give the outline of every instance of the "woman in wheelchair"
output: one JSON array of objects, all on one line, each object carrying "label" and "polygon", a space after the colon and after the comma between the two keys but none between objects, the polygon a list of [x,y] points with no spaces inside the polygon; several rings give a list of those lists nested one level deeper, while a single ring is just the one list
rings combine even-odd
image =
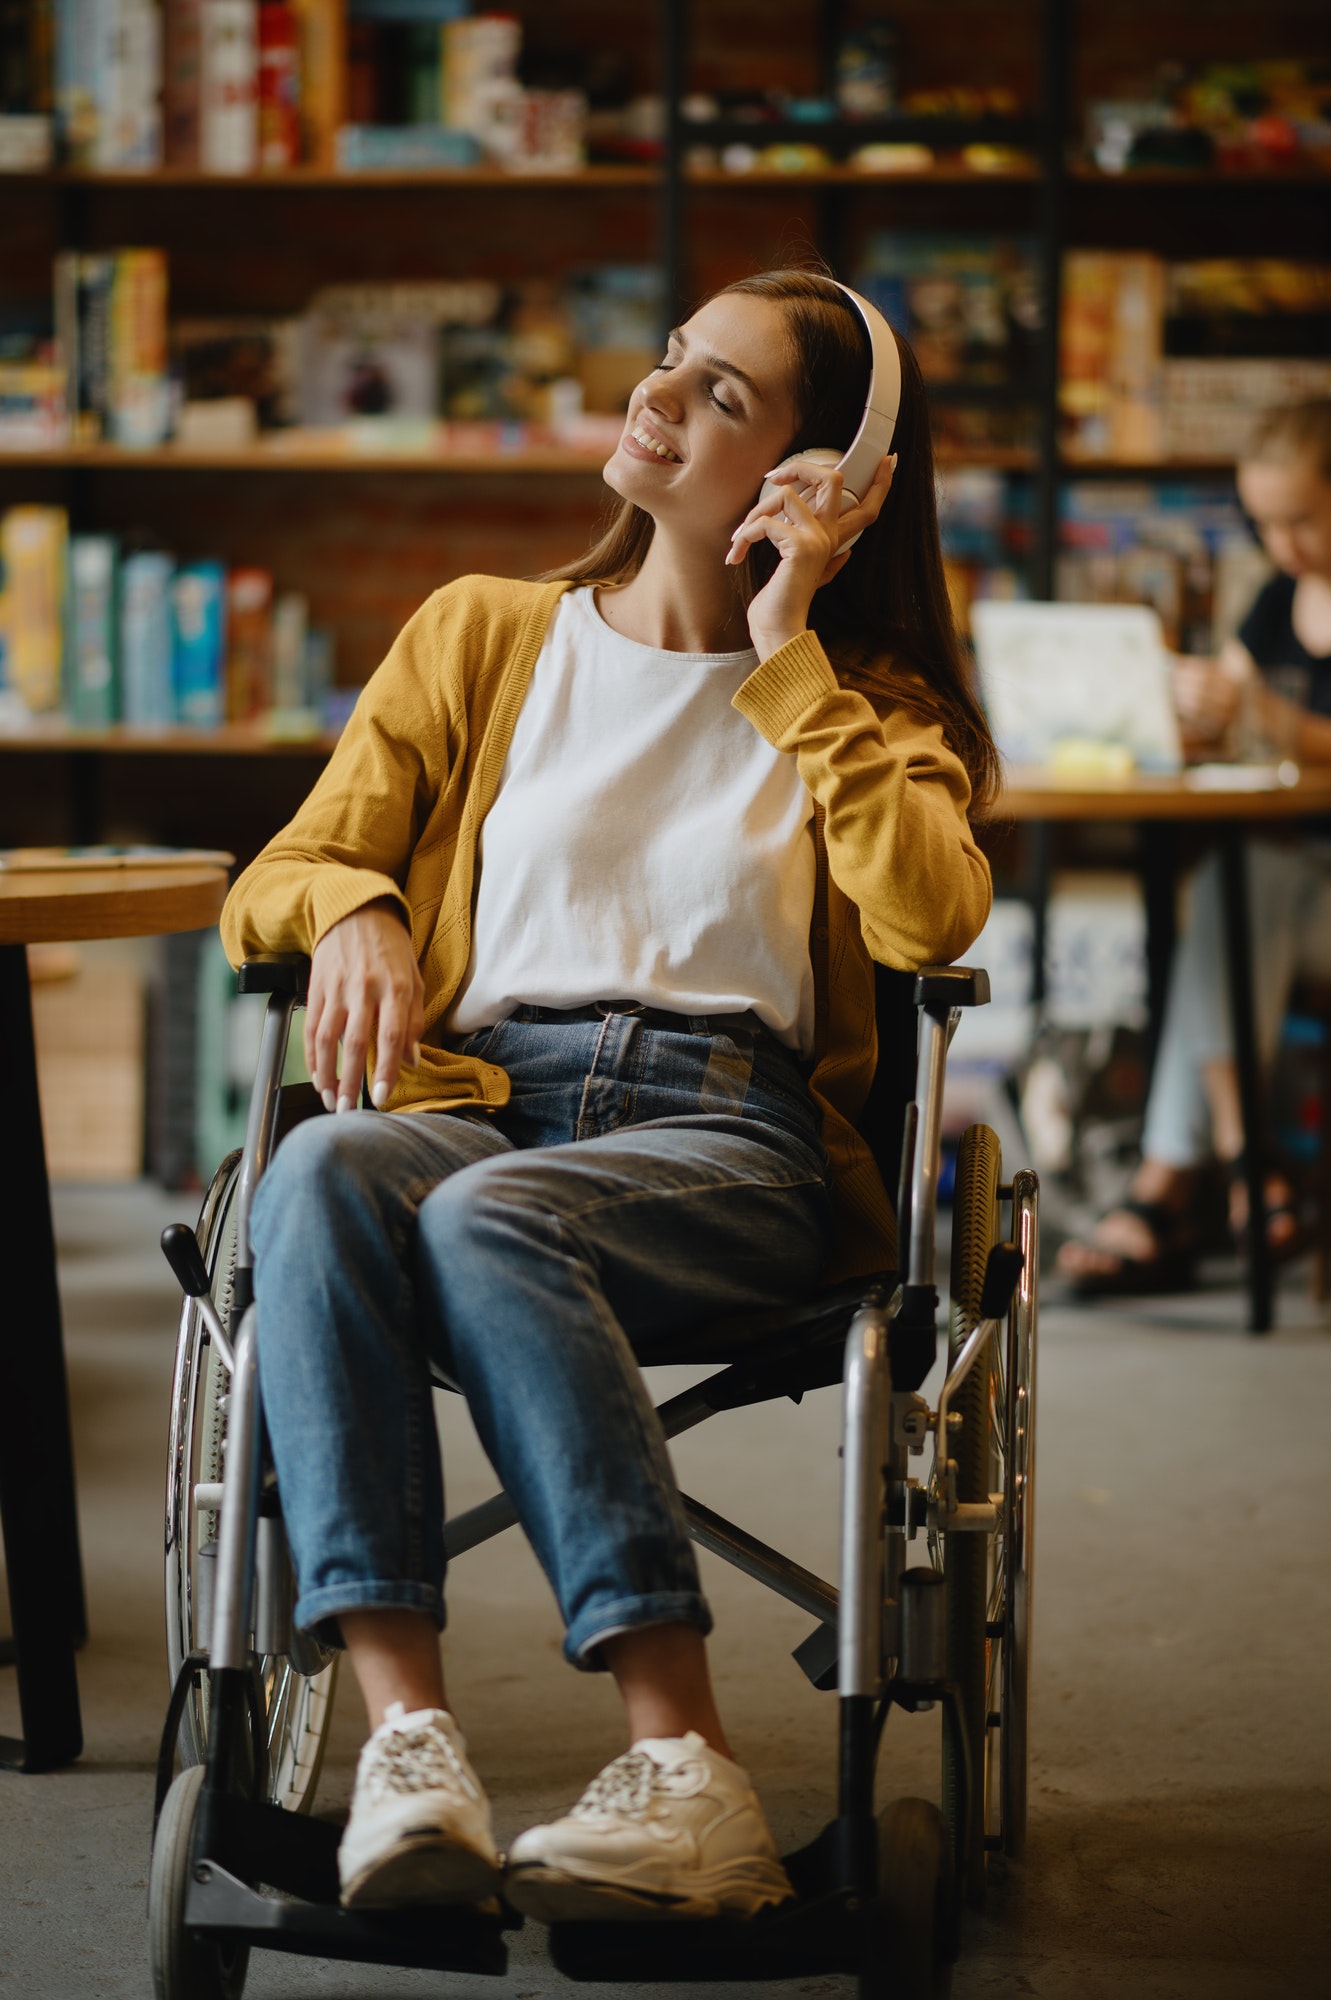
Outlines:
[{"label": "woman in wheelchair", "polygon": [[[801,450],[857,433],[885,327],[823,275],[788,270],[736,283],[702,305],[635,392],[605,480],[621,499],[605,537],[562,573],[527,583],[471,576],[438,591],[400,633],[306,804],[235,883],[222,923],[228,954],[310,953],[306,1059],[329,1111],[292,1131],[257,1189],[253,1213],[261,1393],[298,1583],[297,1624],[348,1650],[371,1723],[339,1858],[345,1904],[478,1902],[501,1882],[489,1805],[446,1699],[439,1654],[445,1562],[432,1374],[456,1384],[560,1602],[570,1662],[615,1676],[631,1742],[566,1816],[515,1839],[501,1878],[509,1900],[535,1917],[754,1913],[790,1894],[761,1806],[731,1753],[709,1682],[704,1640],[711,1624],[664,1443],[637,1362],[670,1328],[892,1264],[892,1210],[855,1123],[874,1067],[873,959],[907,969],[963,953],[985,920],[991,884],[966,814],[993,789],[995,754],[966,678],[942,580],[926,409],[917,368],[902,342],[895,445],[847,506],[834,450],[801,462]],[[367,1062],[374,1110],[354,1108]]]}]

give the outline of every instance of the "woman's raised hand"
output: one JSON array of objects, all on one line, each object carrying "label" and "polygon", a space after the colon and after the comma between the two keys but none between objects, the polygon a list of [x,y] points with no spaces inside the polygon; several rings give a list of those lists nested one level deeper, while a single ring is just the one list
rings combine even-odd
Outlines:
[{"label": "woman's raised hand", "polygon": [[[363,906],[334,925],[321,939],[313,952],[304,1034],[305,1060],[328,1110],[354,1109],[372,1037],[375,1045],[374,1104],[383,1106],[406,1056],[416,1061],[423,1027],[424,984],[401,913],[396,905],[386,900]],[[339,1042],[342,1050],[341,1078],[338,1069]]]},{"label": "woman's raised hand", "polygon": [[748,608],[749,633],[762,660],[807,628],[808,614],[815,592],[839,573],[853,551],[846,545],[876,519],[891,487],[896,461],[894,454],[884,457],[864,498],[855,506],[841,512],[843,480],[837,468],[797,458],[767,476],[780,490],[759,501],[736,530],[725,563],[738,565],[757,542],[769,539],[781,559],[775,574],[754,597]]}]

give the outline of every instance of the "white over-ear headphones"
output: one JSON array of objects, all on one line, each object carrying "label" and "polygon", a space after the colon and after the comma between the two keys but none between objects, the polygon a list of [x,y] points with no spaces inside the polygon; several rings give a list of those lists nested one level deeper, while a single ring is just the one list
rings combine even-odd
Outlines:
[{"label": "white over-ear headphones", "polygon": [[[843,450],[828,446],[814,446],[793,455],[782,465],[805,459],[840,470],[843,480],[841,512],[857,506],[869,489],[882,458],[890,451],[899,409],[901,389],[900,359],[893,331],[882,313],[861,295],[838,281],[830,280],[854,304],[871,342],[871,368],[865,403],[859,426],[849,446]],[[783,489],[770,479],[764,482],[759,497],[760,502]],[[805,497],[808,487],[794,489]],[[858,535],[844,546],[853,547]]]}]

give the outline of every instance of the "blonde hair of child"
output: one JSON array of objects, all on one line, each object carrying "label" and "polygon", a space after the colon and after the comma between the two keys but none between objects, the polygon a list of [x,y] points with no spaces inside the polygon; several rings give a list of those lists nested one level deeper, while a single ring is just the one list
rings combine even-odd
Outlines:
[{"label": "blonde hair of child", "polygon": [[1331,397],[1317,397],[1274,408],[1266,412],[1259,420],[1244,458],[1245,462],[1284,463],[1308,455],[1314,456],[1322,478],[1331,481]]}]

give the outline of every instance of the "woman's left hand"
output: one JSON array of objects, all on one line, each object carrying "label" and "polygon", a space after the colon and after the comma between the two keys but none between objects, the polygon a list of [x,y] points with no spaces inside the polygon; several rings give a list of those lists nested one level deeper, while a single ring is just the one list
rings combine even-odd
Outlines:
[{"label": "woman's left hand", "polygon": [[[737,529],[725,562],[738,565],[759,540],[770,540],[781,559],[776,572],[748,606],[748,623],[752,641],[762,660],[807,628],[809,609],[816,591],[838,574],[852,552],[846,545],[876,519],[891,487],[896,461],[895,454],[883,458],[866,495],[856,506],[841,512],[843,478],[836,468],[798,458],[769,476],[781,490],[758,502]],[[800,496],[799,487],[807,488],[807,497]]]}]

